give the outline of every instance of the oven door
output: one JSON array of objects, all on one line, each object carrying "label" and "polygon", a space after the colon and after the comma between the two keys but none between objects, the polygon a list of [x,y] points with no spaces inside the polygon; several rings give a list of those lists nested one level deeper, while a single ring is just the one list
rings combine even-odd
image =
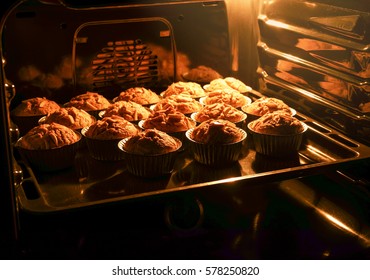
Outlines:
[{"label": "oven door", "polygon": [[[229,22],[235,7],[227,1],[162,1],[146,1],[102,8],[98,2],[88,7],[80,3],[61,5],[55,1],[29,1],[9,12],[2,25],[2,79],[2,144],[8,165],[4,170],[7,189],[2,199],[8,227],[8,238],[16,240],[21,249],[16,251],[18,258],[42,259],[46,258],[65,259],[185,259],[328,259],[369,257],[369,182],[367,172],[369,165],[370,147],[308,115],[303,106],[297,108],[297,117],[309,127],[299,153],[286,159],[267,158],[257,153],[251,146],[245,144],[241,159],[234,164],[217,168],[201,165],[187,152],[181,153],[171,174],[165,177],[149,179],[132,176],[122,164],[94,160],[84,150],[79,153],[73,166],[60,172],[39,172],[12,148],[12,126],[9,113],[13,105],[28,96],[48,96],[63,104],[82,89],[97,90],[111,98],[128,82],[127,75],[111,78],[102,64],[100,58],[107,54],[117,59],[123,45],[150,49],[159,60],[154,60],[156,65],[166,65],[165,70],[157,68],[143,79],[136,79],[135,83],[160,91],[172,82],[183,79],[182,73],[199,64],[210,65],[225,76],[235,76],[253,85],[253,90],[244,94],[253,100],[268,94],[277,95],[280,91],[264,91],[259,87],[254,67],[257,63],[257,14],[250,18],[250,48],[243,48],[245,41],[235,39],[244,34]],[[17,94],[9,106],[6,98],[5,76],[14,83]],[[253,60],[253,68],[246,71],[244,61],[249,55]],[[243,1],[243,7],[256,12],[257,5]],[[119,66],[112,71],[121,74],[133,69]],[[123,59],[141,60],[142,55],[135,55]],[[141,62],[151,63],[151,55]]]}]

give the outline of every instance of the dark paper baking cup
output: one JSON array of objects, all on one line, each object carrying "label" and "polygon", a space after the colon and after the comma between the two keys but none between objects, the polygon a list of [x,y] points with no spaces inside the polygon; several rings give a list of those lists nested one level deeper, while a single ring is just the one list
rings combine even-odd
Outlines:
[{"label": "dark paper baking cup", "polygon": [[85,142],[87,146],[89,153],[91,157],[97,160],[106,161],[114,161],[123,160],[124,156],[122,152],[117,148],[118,142],[122,139],[107,139],[109,140],[94,139],[86,136],[86,133],[88,129],[88,127],[84,127],[81,132],[84,137]]},{"label": "dark paper baking cup", "polygon": [[[18,150],[22,157],[34,168],[40,171],[48,172],[62,170],[72,166],[74,164],[75,156],[77,151],[80,147],[81,138],[82,138],[80,133],[76,132],[79,136],[80,140],[72,144],[63,146],[59,148],[50,149],[44,150],[31,150],[20,147],[16,144],[15,146]],[[22,140],[20,138],[18,141]]]},{"label": "dark paper baking cup", "polygon": [[207,144],[201,143],[194,141],[191,137],[194,129],[191,129],[186,132],[186,136],[189,141],[189,148],[191,148],[194,158],[198,162],[207,165],[221,166],[227,164],[238,161],[243,145],[244,140],[247,138],[247,134],[244,130],[239,128],[240,132],[243,136],[241,140],[237,142],[228,144]]},{"label": "dark paper baking cup", "polygon": [[134,175],[141,177],[157,177],[172,173],[177,154],[181,148],[182,144],[180,140],[176,138],[174,138],[178,145],[177,150],[168,153],[155,155],[150,155],[136,154],[128,152],[125,148],[125,144],[129,138],[125,138],[118,143],[118,147],[124,154],[127,170]]},{"label": "dark paper baking cup", "polygon": [[264,134],[256,132],[251,129],[252,122],[248,124],[248,131],[251,133],[253,141],[255,151],[264,155],[272,156],[277,157],[282,157],[291,156],[297,153],[300,149],[304,133],[308,128],[306,124],[302,122],[304,128],[302,132],[296,134],[288,135],[278,135]]}]

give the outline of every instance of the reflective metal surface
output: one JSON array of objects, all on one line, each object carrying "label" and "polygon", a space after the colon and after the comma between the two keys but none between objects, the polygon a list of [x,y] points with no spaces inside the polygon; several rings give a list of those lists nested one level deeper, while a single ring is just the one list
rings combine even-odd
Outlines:
[{"label": "reflective metal surface", "polygon": [[[177,154],[174,169],[171,174],[157,178],[146,179],[132,175],[127,170],[125,160],[117,161],[99,161],[92,158],[83,147],[77,155],[74,166],[57,172],[50,173],[35,170],[25,161],[23,166],[29,176],[24,176],[25,180],[19,196],[20,206],[26,211],[44,213],[50,213],[120,202],[125,203],[155,196],[164,196],[170,193],[179,193],[194,189],[211,189],[224,184],[236,184],[249,185],[266,183],[315,174],[338,168],[342,166],[350,165],[368,158],[370,151],[368,147],[352,140],[298,113],[297,117],[306,123],[308,127],[298,152],[288,157],[276,158],[259,154],[255,151],[252,138],[249,134],[243,145],[241,153],[237,162],[224,166],[208,166],[196,162],[189,148]],[[30,198],[28,193],[32,194]]]},{"label": "reflective metal surface", "polygon": [[[261,65],[261,70],[265,75],[267,89],[278,94],[286,92],[300,102],[309,103],[305,109],[311,112],[313,116],[324,120],[328,125],[333,126],[349,135],[368,143],[370,122],[369,108],[370,100],[370,78],[369,49],[370,37],[367,31],[370,25],[370,14],[368,5],[360,1],[316,1],[308,2],[293,0],[264,1],[258,21],[261,34],[258,46]],[[323,108],[326,112],[320,115]]]}]

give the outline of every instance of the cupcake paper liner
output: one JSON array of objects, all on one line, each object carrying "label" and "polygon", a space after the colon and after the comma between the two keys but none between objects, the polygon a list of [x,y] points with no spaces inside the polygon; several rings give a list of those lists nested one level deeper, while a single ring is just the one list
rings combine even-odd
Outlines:
[{"label": "cupcake paper liner", "polygon": [[117,161],[122,160],[124,159],[123,154],[118,148],[118,144],[121,139],[107,139],[109,140],[94,139],[86,136],[85,134],[88,128],[89,127],[85,127],[81,132],[84,137],[84,140],[87,146],[89,153],[91,157],[97,160],[106,161]]},{"label": "cupcake paper liner", "polygon": [[72,144],[63,146],[59,148],[50,149],[44,150],[33,150],[25,149],[16,145],[15,146],[18,150],[21,156],[34,168],[40,171],[49,172],[61,170],[73,166],[77,150],[80,148],[80,143],[82,138],[80,133],[76,132],[80,135],[80,140]]},{"label": "cupcake paper liner", "polygon": [[125,138],[118,143],[118,148],[123,152],[126,163],[127,170],[134,175],[142,177],[157,177],[165,175],[171,173],[173,170],[176,156],[182,145],[182,143],[178,138],[174,138],[179,145],[177,150],[168,153],[156,155],[150,155],[134,154],[129,152],[124,149],[125,144],[129,138]]},{"label": "cupcake paper liner", "polygon": [[297,153],[300,149],[304,133],[307,129],[307,125],[302,122],[304,128],[302,132],[296,134],[290,135],[275,135],[265,134],[259,133],[254,131],[250,128],[252,123],[248,123],[248,129],[252,136],[255,151],[261,154],[276,157],[282,157],[291,156]]},{"label": "cupcake paper liner", "polygon": [[194,141],[191,137],[193,130],[192,128],[186,132],[186,136],[189,141],[189,146],[191,149],[195,160],[200,163],[207,165],[221,166],[227,164],[238,161],[243,145],[244,140],[247,138],[247,134],[244,130],[239,128],[240,132],[243,134],[243,138],[239,141],[235,143],[225,144],[207,144],[201,143]]}]

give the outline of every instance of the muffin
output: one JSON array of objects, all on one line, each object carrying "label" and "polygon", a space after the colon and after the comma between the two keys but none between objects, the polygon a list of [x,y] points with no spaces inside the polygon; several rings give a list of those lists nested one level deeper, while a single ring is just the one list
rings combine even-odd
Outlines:
[{"label": "muffin", "polygon": [[30,163],[30,165],[41,171],[54,171],[63,169],[73,165],[75,155],[81,139],[81,134],[63,125],[56,123],[52,123],[50,124],[42,124],[33,128],[17,141],[15,146],[23,157]]},{"label": "muffin", "polygon": [[191,69],[187,72],[182,75],[185,80],[194,82],[199,83],[204,83],[202,84],[208,83],[215,79],[222,78],[223,78],[221,74],[220,74],[215,70],[209,67],[202,65],[196,67]]},{"label": "muffin", "polygon": [[240,93],[244,93],[249,92],[253,89],[252,88],[248,86],[240,80],[233,77],[226,77],[224,79],[227,85],[236,90],[240,92]]},{"label": "muffin", "polygon": [[186,94],[194,98],[198,98],[204,96],[205,96],[205,92],[203,88],[202,88],[200,84],[193,82],[184,82],[180,81],[178,82],[172,83],[166,90],[161,93],[161,96],[164,98],[168,97],[168,96],[181,94]]},{"label": "muffin", "polygon": [[196,122],[182,113],[179,112],[171,106],[169,106],[164,110],[158,111],[154,111],[150,117],[146,119],[139,122],[139,126],[144,129],[154,128],[167,133],[172,136],[176,137],[182,142],[182,146],[181,150],[186,149],[187,145],[185,134],[187,130],[196,126]]},{"label": "muffin", "polygon": [[209,84],[205,85],[204,88],[206,92],[210,92],[220,90],[229,89],[229,90],[233,89],[233,88],[229,86],[223,78],[219,78],[212,80]]},{"label": "muffin", "polygon": [[20,116],[35,116],[45,115],[49,113],[51,113],[59,109],[60,107],[57,103],[44,97],[34,97],[36,98],[32,98],[24,100],[13,110],[13,115]]},{"label": "muffin", "polygon": [[93,115],[93,116],[97,118],[98,116],[98,112],[102,110],[107,108],[111,103],[103,96],[97,93],[91,92],[86,92],[86,93],[78,95],[70,99],[70,101],[66,103],[64,107],[71,107],[71,106],[75,107],[79,109],[82,109]]},{"label": "muffin", "polygon": [[290,112],[281,110],[266,114],[256,120],[253,121],[248,124],[248,128],[252,135],[255,150],[259,153],[270,156],[287,156],[296,154],[299,151],[304,133],[307,129],[307,125],[291,115]]},{"label": "muffin", "polygon": [[238,160],[242,150],[243,142],[247,136],[246,132],[242,129],[237,127],[234,123],[226,120],[215,120],[211,119],[202,123],[195,128],[190,129],[186,132],[186,136],[190,142],[190,146],[195,160],[202,164],[222,166],[234,162]]},{"label": "muffin", "polygon": [[143,87],[132,87],[122,92],[113,100],[114,102],[121,101],[132,101],[141,105],[145,105],[154,104],[160,101],[160,96],[154,92],[149,89],[147,89]]},{"label": "muffin", "polygon": [[104,110],[99,114],[102,117],[107,117],[116,115],[122,117],[128,121],[135,122],[149,117],[151,113],[151,110],[139,104],[132,101],[117,101]]},{"label": "muffin", "polygon": [[295,110],[292,109],[280,99],[269,97],[262,97],[249,104],[248,104],[242,107],[242,111],[246,113],[250,116],[249,120],[254,120],[267,113],[270,113],[276,111],[287,111],[285,112],[292,114],[290,115],[295,115]]},{"label": "muffin", "polygon": [[10,115],[13,122],[18,125],[19,129],[21,135],[23,135],[27,132],[34,127],[38,125],[38,121],[41,117],[60,109],[60,105],[55,102],[44,97],[37,97],[24,100],[13,110]]},{"label": "muffin", "polygon": [[216,103],[208,105],[207,105],[203,107],[200,111],[191,115],[192,119],[199,123],[212,119],[220,119],[227,120],[236,124],[242,126],[242,124],[247,117],[247,115],[241,111],[230,105],[222,103]]},{"label": "muffin", "polygon": [[177,111],[172,107],[168,107],[166,110],[159,111],[155,111],[146,119],[140,122],[138,125],[145,129],[152,129],[154,128],[164,132],[169,133],[184,132],[189,129],[195,127],[195,122],[190,118],[185,116],[184,114]]},{"label": "muffin", "polygon": [[204,86],[204,87],[207,92],[211,92],[217,90],[232,89],[236,90],[240,93],[244,93],[248,92],[252,90],[252,88],[248,86],[240,80],[233,77],[227,77],[225,78],[218,78],[213,80],[208,84]]},{"label": "muffin", "polygon": [[142,177],[156,177],[171,173],[173,169],[176,157],[176,153],[178,152],[182,145],[180,140],[156,129],[147,129],[134,136],[126,138],[120,141],[118,145],[119,149],[123,151],[125,155],[127,170],[134,175]]},{"label": "muffin", "polygon": [[130,136],[134,136],[138,134],[140,130],[137,126],[126,120],[122,117],[118,116],[113,116],[109,117],[105,117],[102,119],[97,121],[90,126],[86,127],[82,129],[82,134],[85,138],[90,155],[95,159],[100,160],[123,160],[123,155],[117,147],[118,143],[120,140]]},{"label": "muffin", "polygon": [[70,128],[74,130],[81,130],[82,128],[90,125],[96,121],[95,117],[94,117],[82,109],[78,109],[74,107],[68,107],[66,108],[61,108],[58,110],[48,114],[47,116],[41,118],[39,122],[41,124],[45,124],[58,123]]},{"label": "muffin", "polygon": [[228,104],[236,108],[241,108],[242,106],[250,104],[252,101],[250,98],[245,96],[236,90],[234,89],[229,89],[225,88],[223,89],[215,90],[211,92],[209,92],[207,96],[200,99],[200,102],[204,105],[206,105],[218,103],[223,103]]},{"label": "muffin", "polygon": [[179,94],[177,95],[173,95],[163,99],[158,103],[157,104],[152,106],[151,108],[155,111],[159,111],[164,110],[169,106],[173,106],[176,110],[186,115],[190,114],[194,112],[197,112],[202,109],[203,105],[198,101],[190,96],[185,94]]}]

